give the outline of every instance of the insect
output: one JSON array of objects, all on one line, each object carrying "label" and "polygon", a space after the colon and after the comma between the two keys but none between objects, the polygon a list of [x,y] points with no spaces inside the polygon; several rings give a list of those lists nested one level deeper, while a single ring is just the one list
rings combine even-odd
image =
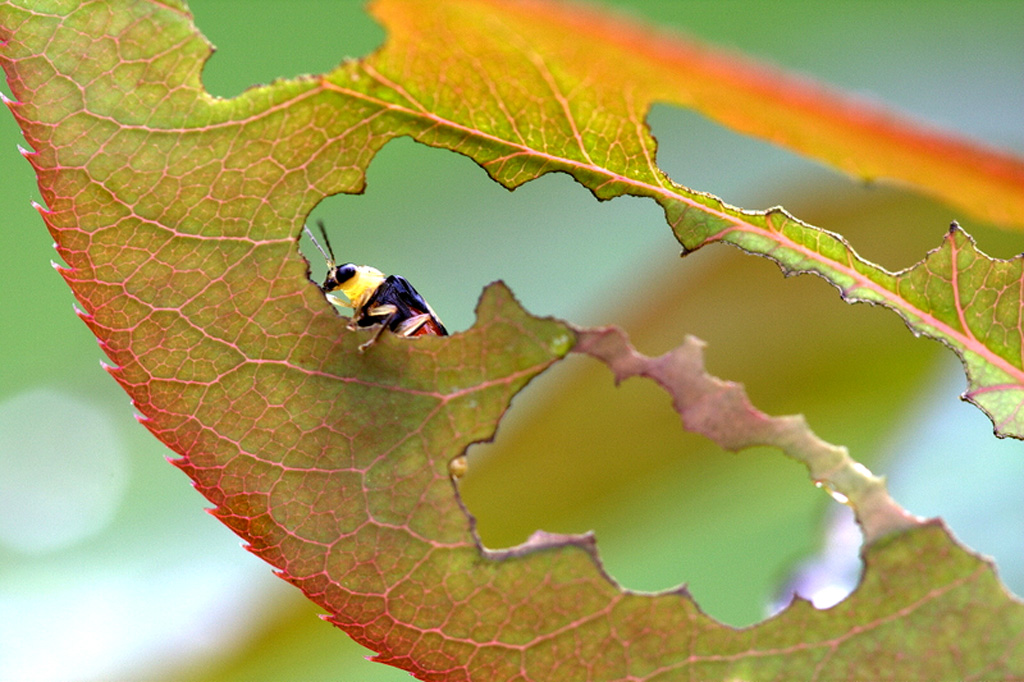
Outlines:
[{"label": "insect", "polygon": [[[349,263],[337,265],[323,222],[317,221],[326,250],[319,243],[307,226],[303,227],[327,263],[327,274],[320,288],[327,298],[335,305],[352,308],[354,313],[348,325],[349,329],[377,327],[376,333],[367,341],[359,346],[360,352],[374,344],[385,329],[403,337],[414,337],[428,335],[447,336],[448,332],[430,306],[405,278],[397,275],[386,276],[374,267]],[[347,301],[336,295],[339,290],[346,297]]]}]

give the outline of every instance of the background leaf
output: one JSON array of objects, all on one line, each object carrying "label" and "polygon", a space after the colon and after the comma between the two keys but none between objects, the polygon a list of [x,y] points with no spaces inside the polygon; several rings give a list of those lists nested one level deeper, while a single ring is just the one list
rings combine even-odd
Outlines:
[{"label": "background leaf", "polygon": [[[421,14],[403,2],[377,1],[373,9],[395,38],[373,66],[388,78],[400,73],[404,96],[392,101],[396,107],[440,113],[440,124],[424,141],[447,140],[443,120],[469,121],[469,147],[465,150],[500,180],[516,186],[539,170],[565,170],[579,177],[595,165],[614,171],[606,177],[599,169],[591,189],[602,198],[624,191],[618,182],[662,184],[661,174],[654,169],[654,146],[642,126],[648,106],[657,100],[691,107],[737,131],[761,137],[867,179],[892,178],[912,183],[983,218],[1009,225],[1024,226],[1024,160],[928,129],[897,114],[723,52],[673,36],[660,36],[628,21],[580,8],[530,0],[513,3],[478,0],[441,7]],[[419,91],[415,82],[431,83],[434,66],[427,55],[450,53],[468,58],[447,63],[446,78],[437,89]],[[474,150],[492,143],[507,151],[494,157]],[[475,129],[493,130],[493,138],[473,136]],[[483,97],[458,98],[464,91],[476,91]],[[531,155],[529,149],[544,149],[547,154]],[[477,33],[462,29],[479,26]],[[575,40],[563,40],[567,31]]]}]

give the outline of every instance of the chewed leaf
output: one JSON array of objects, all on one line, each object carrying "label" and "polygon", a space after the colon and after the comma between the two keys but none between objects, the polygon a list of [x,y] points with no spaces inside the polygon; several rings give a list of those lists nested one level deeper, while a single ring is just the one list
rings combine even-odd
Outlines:
[{"label": "chewed leaf", "polygon": [[[41,212],[68,267],[60,270],[146,427],[182,457],[174,461],[250,548],[329,613],[329,620],[378,653],[378,659],[432,680],[537,680],[828,677],[969,677],[1022,675],[1024,608],[1005,594],[987,563],[959,548],[939,526],[908,519],[884,496],[881,484],[824,443],[807,458],[813,475],[855,503],[870,537],[864,583],[840,608],[818,612],[802,601],[765,624],[738,631],[707,618],[682,589],[652,596],[623,590],[606,578],[590,538],[537,535],[529,546],[498,554],[480,548],[449,476],[468,445],[491,438],[515,393],[571,350],[579,333],[563,321],[531,317],[500,283],[483,292],[473,328],[456,336],[409,340],[386,334],[364,354],[356,351],[366,335],[350,331],[309,278],[295,240],[310,209],[327,195],[362,190],[367,165],[384,143],[403,134],[471,156],[510,187],[556,169],[571,173],[601,198],[630,193],[662,201],[684,244],[726,239],[784,262],[798,255],[829,278],[853,269],[865,289],[884,274],[854,260],[846,247],[825,249],[826,233],[789,221],[790,230],[773,230],[770,216],[752,216],[669,182],[653,164],[654,148],[642,120],[657,90],[622,88],[639,71],[620,43],[604,51],[599,31],[566,41],[559,5],[541,14],[520,11],[535,4],[391,1],[377,5],[392,35],[383,51],[321,77],[279,81],[230,100],[211,99],[198,76],[210,49],[191,25],[181,2],[0,3],[0,58],[17,101],[8,103],[34,151],[29,155],[47,205]],[[794,419],[769,420],[706,375],[691,348],[670,355],[662,382],[706,432],[722,431],[725,419],[779,426],[783,435],[810,438]],[[724,395],[682,400],[695,384],[722,388]],[[643,369],[655,362],[631,353],[623,340],[618,354]],[[890,305],[917,299],[896,287]],[[690,366],[698,384],[675,373]],[[757,440],[787,446],[762,433]]]},{"label": "chewed leaf", "polygon": [[680,241],[691,250],[719,240],[774,260],[788,275],[813,273],[831,282],[848,302],[866,302],[883,306],[899,313],[913,333],[941,341],[959,355],[968,376],[968,391],[962,396],[982,409],[991,418],[997,436],[1024,438],[1024,314],[1024,255],[1008,260],[994,259],[977,250],[974,240],[955,223],[951,226],[942,245],[929,253],[921,263],[895,274],[861,258],[841,236],[809,227],[779,209],[765,215],[738,217],[725,210],[718,221],[693,220],[691,208],[669,202]]},{"label": "chewed leaf", "polygon": [[607,364],[619,382],[631,377],[645,377],[654,381],[672,396],[674,409],[678,412],[686,429],[705,436],[725,448],[733,451],[760,445],[775,447],[805,465],[815,483],[852,507],[868,542],[873,542],[888,534],[915,526],[920,522],[905,511],[890,498],[881,479],[850,458],[846,449],[823,441],[811,431],[802,416],[771,417],[756,409],[750,402],[742,386],[710,376],[704,368],[703,343],[689,336],[682,345],[657,358],[649,358],[637,352],[619,330],[610,328],[598,330],[576,330],[579,340],[574,350],[591,356]]}]

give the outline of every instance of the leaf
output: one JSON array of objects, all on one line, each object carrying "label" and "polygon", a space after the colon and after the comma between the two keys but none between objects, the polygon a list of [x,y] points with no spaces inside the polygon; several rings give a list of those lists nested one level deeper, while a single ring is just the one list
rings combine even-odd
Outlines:
[{"label": "leaf", "polygon": [[[957,548],[936,524],[920,527],[880,496],[878,482],[823,445],[841,468],[813,473],[856,503],[875,542],[867,551],[864,584],[836,610],[816,611],[803,601],[761,626],[737,632],[703,615],[682,589],[653,597],[620,590],[599,570],[592,538],[537,535],[527,545],[504,553],[481,550],[449,481],[449,462],[471,443],[489,439],[514,393],[571,349],[578,333],[560,321],[531,318],[501,284],[484,292],[473,329],[450,339],[403,340],[386,335],[366,354],[307,277],[309,267],[296,252],[297,226],[316,202],[333,192],[362,190],[366,164],[388,139],[405,134],[470,155],[511,186],[550,170],[568,170],[604,198],[627,191],[702,208],[675,226],[739,219],[704,195],[672,187],[637,150],[654,148],[641,123],[642,99],[626,118],[610,101],[563,97],[569,64],[552,71],[542,46],[500,19],[466,15],[470,26],[490,30],[444,33],[446,45],[413,44],[404,21],[443,19],[451,32],[470,3],[389,19],[393,42],[371,60],[350,63],[322,79],[284,80],[229,101],[211,99],[200,87],[199,72],[208,50],[175,4],[54,3],[29,10],[10,2],[0,5],[1,59],[18,102],[9,104],[34,150],[26,155],[36,169],[47,208],[41,212],[68,267],[61,271],[82,306],[82,315],[115,365],[109,371],[130,394],[145,426],[183,457],[174,461],[216,506],[214,513],[288,580],[329,611],[331,621],[380,654],[377,658],[427,679],[546,679],[800,676],[952,675],[1020,674],[1022,607],[1007,597],[987,564]],[[491,81],[479,67],[497,63],[520,70]],[[657,363],[625,352],[647,375]],[[665,380],[675,396],[685,396],[686,384]],[[535,99],[537,77],[554,95]],[[436,69],[451,56],[442,87]],[[697,403],[715,411],[725,397]],[[799,234],[823,234],[795,225]]]},{"label": "leaf", "polygon": [[[402,84],[397,97],[381,95],[392,111],[405,111],[413,128],[427,130],[420,140],[439,146],[466,143],[455,147],[478,161],[498,180],[513,187],[545,170],[565,170],[605,199],[623,193],[659,196],[670,183],[654,165],[655,145],[643,123],[652,102],[668,102],[695,109],[730,128],[765,139],[866,179],[896,178],[988,220],[1024,228],[1024,160],[940,132],[886,110],[729,53],[574,4],[553,3],[542,0],[473,0],[441,4],[428,0],[377,0],[370,8],[391,33],[386,49],[370,59],[369,77]],[[444,80],[435,79],[437,54],[447,54]],[[357,87],[332,77],[331,83],[356,97]],[[428,121],[415,122],[424,113]]]}]

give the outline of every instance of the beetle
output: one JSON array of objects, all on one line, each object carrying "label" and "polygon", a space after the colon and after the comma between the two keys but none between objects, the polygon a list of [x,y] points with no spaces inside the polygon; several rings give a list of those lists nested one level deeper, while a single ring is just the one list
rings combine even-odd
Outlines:
[{"label": "beetle", "polygon": [[[323,222],[317,221],[326,250],[317,240],[308,226],[304,226],[306,233],[327,262],[327,274],[320,288],[330,302],[338,306],[352,308],[354,312],[348,325],[349,329],[377,327],[377,331],[370,339],[359,346],[360,352],[374,344],[385,329],[400,336],[408,338],[428,335],[447,336],[448,332],[429,304],[404,277],[397,275],[385,275],[378,269],[369,266],[350,263],[337,265]],[[338,291],[345,296],[346,300],[337,295]]]}]

